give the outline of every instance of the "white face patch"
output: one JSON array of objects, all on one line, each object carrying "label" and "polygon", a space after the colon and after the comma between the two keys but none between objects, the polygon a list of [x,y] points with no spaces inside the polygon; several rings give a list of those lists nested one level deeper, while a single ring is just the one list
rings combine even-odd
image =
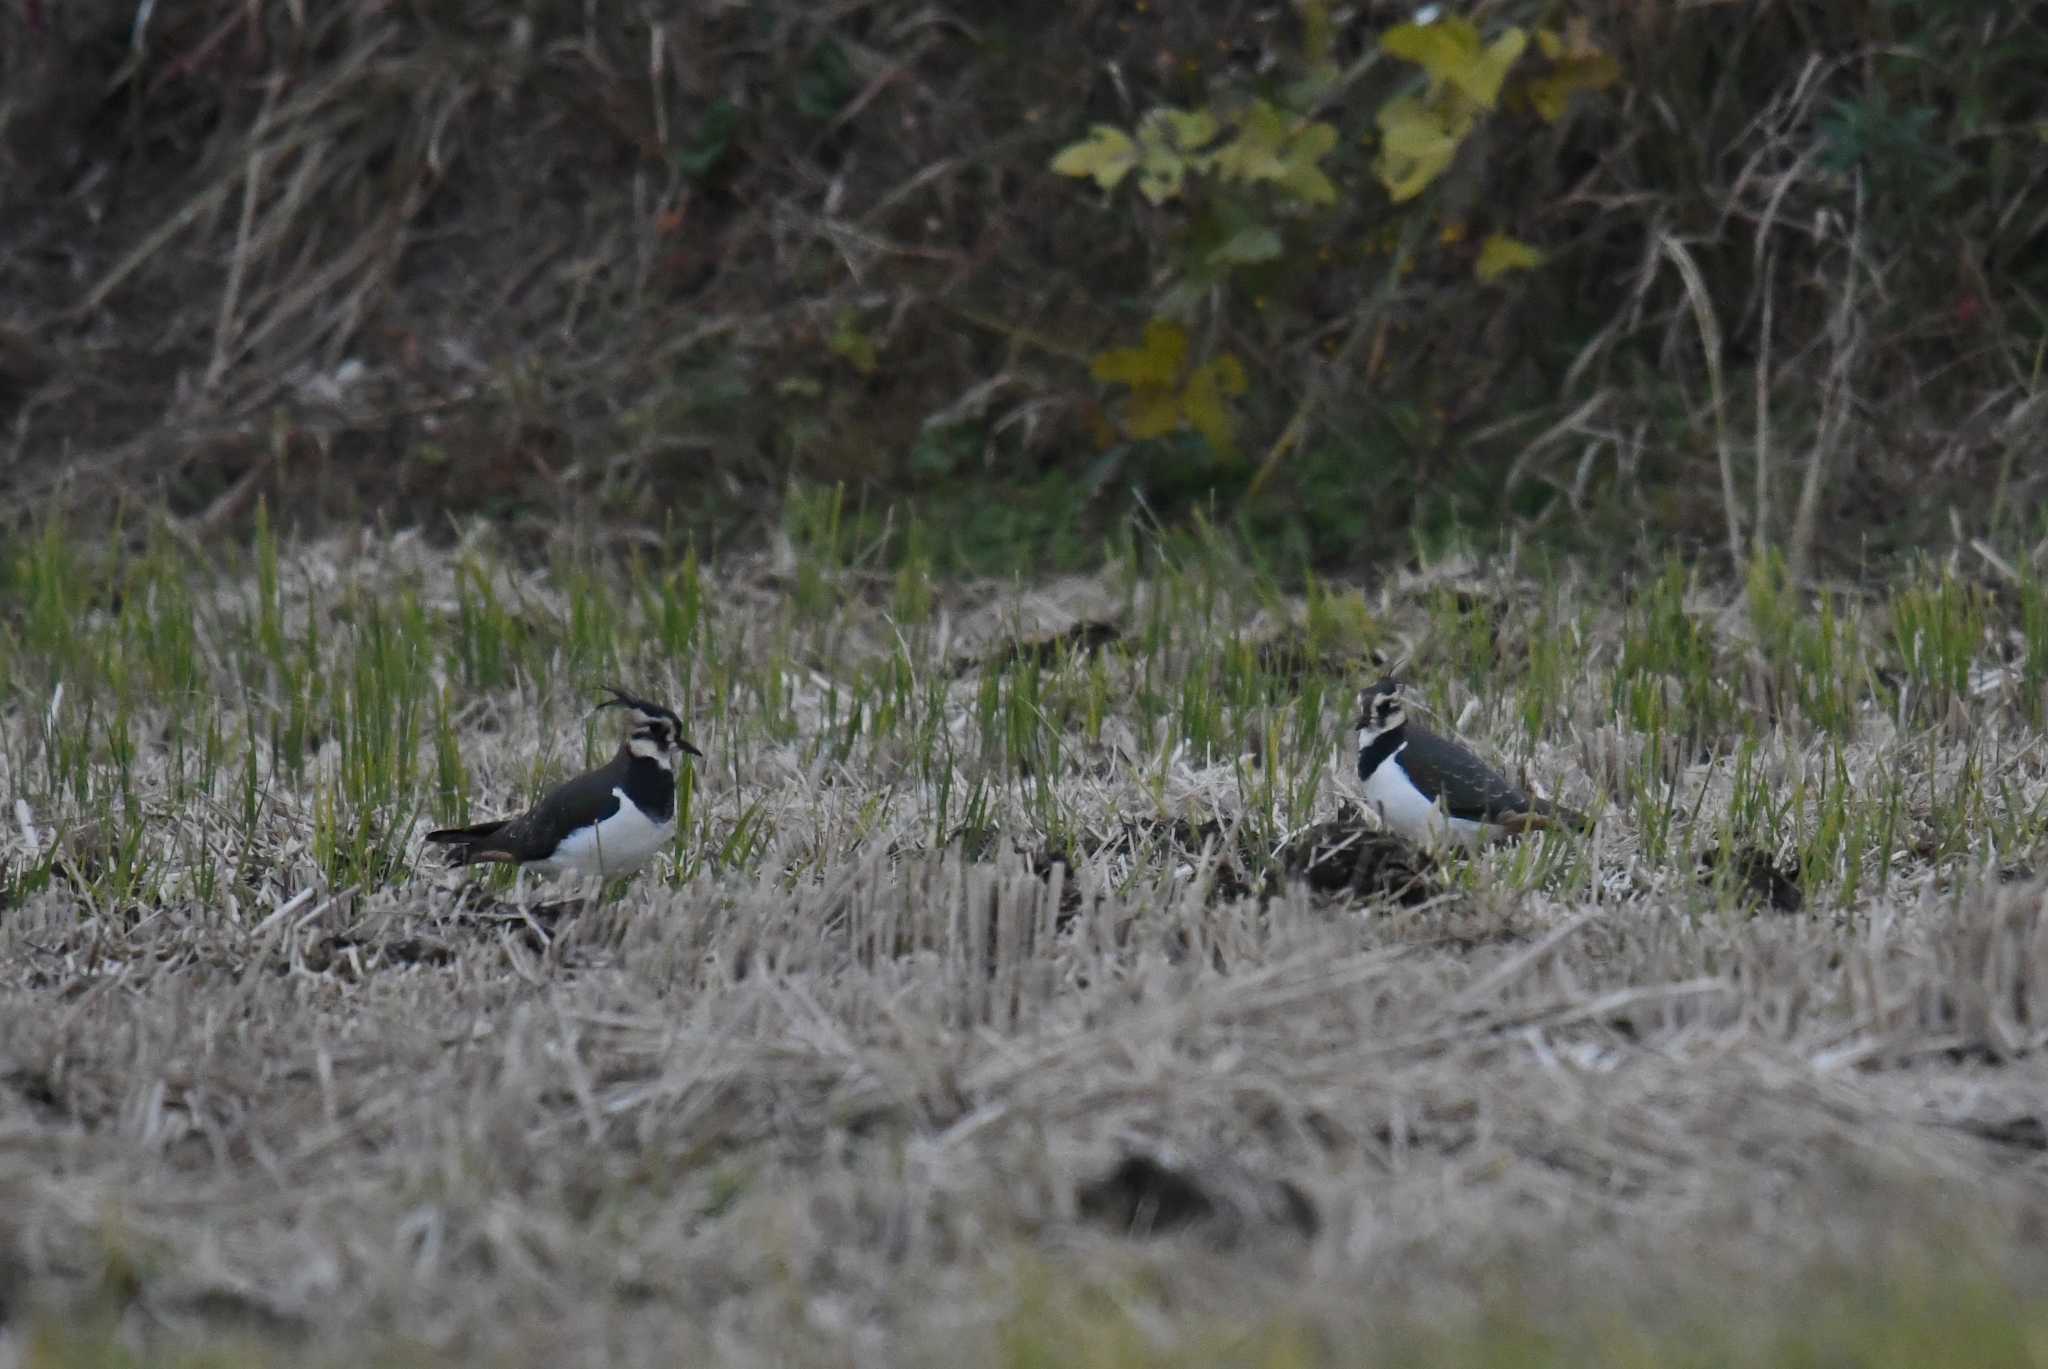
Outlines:
[{"label": "white face patch", "polygon": [[1367,709],[1358,728],[1359,745],[1362,749],[1387,733],[1405,724],[1405,712],[1397,705],[1389,708],[1382,704],[1374,704]]},{"label": "white face patch", "polygon": [[665,771],[672,771],[671,747],[655,737],[636,734],[628,740],[628,751],[635,757],[652,760]]},{"label": "white face patch", "polygon": [[564,840],[548,860],[533,862],[530,867],[550,875],[617,877],[636,872],[672,841],[675,831],[674,819],[659,823],[653,822],[627,799],[622,790],[616,787],[611,791],[619,801],[618,811],[592,828],[581,829]]}]

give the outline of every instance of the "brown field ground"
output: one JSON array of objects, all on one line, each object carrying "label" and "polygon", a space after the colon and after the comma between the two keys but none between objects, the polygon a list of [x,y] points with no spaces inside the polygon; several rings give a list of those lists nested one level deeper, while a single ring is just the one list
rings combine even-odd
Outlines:
[{"label": "brown field ground", "polygon": [[[2024,672],[1998,668],[1993,603],[1949,571],[1833,607],[1850,716],[1834,721],[1796,647],[1773,647],[1763,600],[1717,601],[1675,575],[1627,589],[1446,563],[1372,587],[1286,596],[1218,557],[1033,585],[935,584],[914,568],[875,573],[796,545],[714,567],[515,570],[475,544],[446,553],[406,537],[278,550],[211,577],[163,552],[120,595],[76,603],[61,545],[20,563],[0,714],[0,787],[15,797],[0,856],[0,1363],[1250,1364],[2038,1361],[2048,1106],[2036,974],[2048,973],[2043,881],[2026,868],[2048,788]],[[430,868],[416,840],[429,824],[511,807],[615,741],[584,683],[614,676],[675,701],[704,751],[671,863],[578,906]],[[1403,659],[1434,714],[1540,788],[1599,811],[1593,839],[1540,841],[1435,864],[1383,844],[1348,804],[1352,695],[1374,655]],[[1976,606],[1961,690],[1937,689],[1936,626],[1899,634],[1936,602]]]}]

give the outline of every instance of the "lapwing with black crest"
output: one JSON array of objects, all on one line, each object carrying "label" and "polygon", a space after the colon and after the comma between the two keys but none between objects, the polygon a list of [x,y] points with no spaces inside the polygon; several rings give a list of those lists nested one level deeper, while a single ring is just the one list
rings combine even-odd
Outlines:
[{"label": "lapwing with black crest", "polygon": [[1524,792],[1462,743],[1435,735],[1408,719],[1402,684],[1389,675],[1364,692],[1358,728],[1358,772],[1368,799],[1390,829],[1420,845],[1434,846],[1457,842],[1474,847],[1489,840],[1549,828],[1589,831],[1592,824],[1585,815]]},{"label": "lapwing with black crest", "polygon": [[509,819],[428,832],[425,841],[448,847],[448,864],[507,863],[546,874],[611,879],[636,873],[673,840],[676,824],[677,768],[683,756],[700,757],[702,753],[682,736],[682,719],[667,707],[607,686],[611,696],[597,707],[624,709],[630,720],[628,735],[609,762],[555,786],[527,811]]}]

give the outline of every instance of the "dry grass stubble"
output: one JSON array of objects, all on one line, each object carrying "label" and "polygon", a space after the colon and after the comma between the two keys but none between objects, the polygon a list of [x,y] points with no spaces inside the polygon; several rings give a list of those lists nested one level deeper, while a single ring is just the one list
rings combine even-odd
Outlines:
[{"label": "dry grass stubble", "polygon": [[[735,678],[836,645],[788,674],[788,729],[629,635],[623,668],[683,701],[709,756],[682,844],[691,879],[642,879],[614,901],[540,929],[424,872],[353,890],[321,880],[283,788],[268,797],[280,835],[236,898],[113,901],[60,877],[0,916],[0,1346],[27,1334],[13,1308],[104,1319],[125,1339],[252,1337],[259,1355],[417,1345],[489,1362],[986,1362],[1011,1354],[1045,1287],[1090,1289],[1162,1347],[1220,1321],[1297,1318],[1334,1359],[1372,1358],[1358,1327],[1477,1318],[1519,1299],[1549,1319],[1606,1299],[1654,1319],[1763,1281],[1789,1305],[1806,1270],[1968,1254],[2005,1273],[2038,1275],[2048,1083],[2039,1056],[2044,886],[1904,859],[1851,907],[1823,899],[1796,918],[1754,914],[1639,856],[1632,812],[1610,808],[1590,867],[1493,853],[1420,906],[1314,894],[1297,880],[1271,895],[1236,894],[1176,817],[1252,829],[1230,761],[1175,747],[1154,789],[1138,700],[1147,651],[1188,663],[1190,629],[1046,671],[1045,686],[1101,668],[1117,678],[1103,742],[1070,735],[1057,785],[1071,866],[1036,859],[1029,777],[996,780],[987,851],[931,842],[933,803],[898,735],[842,765],[818,753],[834,691],[895,650],[937,679],[961,644],[1106,613],[1142,622],[1150,589],[1077,582],[1027,600],[963,591],[929,633],[900,631],[857,595],[814,621],[759,567],[718,585],[720,652]],[[480,808],[519,800],[537,748],[570,732],[583,699],[561,681],[501,691],[458,716]],[[0,718],[0,759],[15,793],[31,792],[39,715],[19,696]],[[972,671],[933,694],[965,758],[985,683]],[[1531,770],[1560,793],[1592,792],[1574,746],[1539,744]],[[1674,789],[1709,825],[1730,799],[1701,762]],[[1334,769],[1344,719],[1332,712],[1312,746],[1268,763]],[[448,565],[407,566],[432,609],[460,593]],[[708,858],[745,821],[766,835],[747,859]],[[1872,725],[1870,764],[1927,751]],[[1505,709],[1468,729],[1516,753]],[[1382,621],[1428,636],[1412,606],[1389,600]],[[329,570],[374,581],[405,556]],[[1567,715],[1590,725],[1602,711],[1588,694]]]}]

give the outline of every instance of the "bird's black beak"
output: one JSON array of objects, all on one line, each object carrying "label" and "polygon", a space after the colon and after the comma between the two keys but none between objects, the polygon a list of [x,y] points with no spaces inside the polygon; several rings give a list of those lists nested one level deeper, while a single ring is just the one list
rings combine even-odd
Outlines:
[{"label": "bird's black beak", "polygon": [[703,753],[687,740],[678,738],[677,743],[680,750],[687,755],[698,758],[702,758]]}]

